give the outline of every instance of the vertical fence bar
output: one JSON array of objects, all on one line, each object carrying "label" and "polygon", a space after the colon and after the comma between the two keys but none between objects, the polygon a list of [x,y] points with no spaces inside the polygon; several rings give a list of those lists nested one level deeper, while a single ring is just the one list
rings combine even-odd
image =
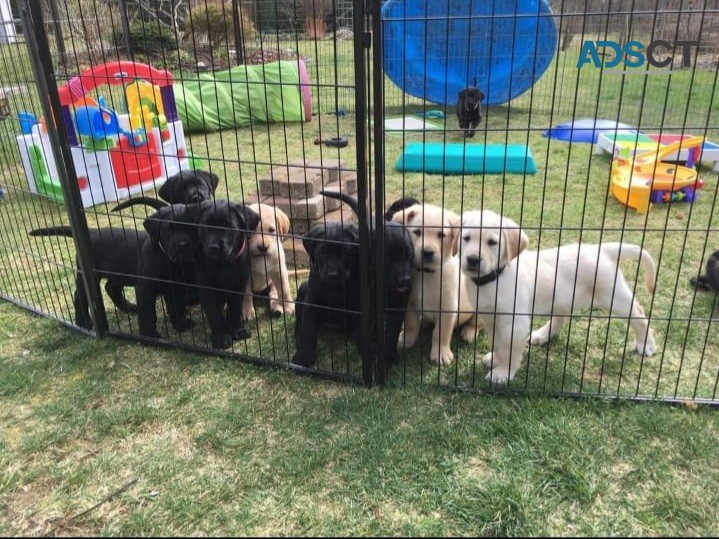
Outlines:
[{"label": "vertical fence bar", "polygon": [[365,15],[366,11],[364,0],[355,0],[353,12],[354,66],[355,77],[356,139],[357,177],[360,274],[361,283],[368,285],[361,295],[361,306],[362,334],[365,345],[362,347],[363,377],[365,384],[370,385],[373,380],[373,370],[375,358],[374,335],[374,322],[371,316],[374,295],[371,281],[370,254],[371,239],[368,227],[369,220],[367,212],[369,171],[368,166],[368,97],[366,87],[367,76],[366,65],[366,49],[370,47],[370,36],[367,32]]},{"label": "vertical fence bar", "polygon": [[373,0],[371,9],[372,25],[372,62],[373,84],[372,92],[373,106],[372,112],[373,126],[374,182],[375,237],[373,244],[373,253],[375,286],[374,290],[375,307],[373,313],[375,324],[375,337],[377,344],[377,352],[376,374],[378,383],[384,383],[386,378],[385,316],[384,247],[384,216],[385,162],[384,131],[384,79],[383,56],[383,39],[381,10],[382,0]]},{"label": "vertical fence bar", "polygon": [[88,229],[78,185],[73,179],[76,175],[67,134],[63,128],[64,124],[57,87],[54,79],[51,53],[45,30],[41,3],[25,0],[22,11],[22,16],[33,66],[44,113],[47,119],[48,132],[53,152],[59,160],[58,172],[73,238],[75,242],[80,280],[77,284],[84,287],[95,331],[98,336],[103,336],[107,329],[107,320],[98,280],[93,270],[94,266]]}]

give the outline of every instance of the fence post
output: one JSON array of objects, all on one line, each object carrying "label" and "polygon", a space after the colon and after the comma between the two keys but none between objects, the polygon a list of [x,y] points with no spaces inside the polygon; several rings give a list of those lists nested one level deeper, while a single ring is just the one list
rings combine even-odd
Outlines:
[{"label": "fence post", "polygon": [[369,170],[368,165],[368,137],[369,127],[366,60],[367,50],[370,46],[369,34],[366,30],[364,0],[354,2],[353,20],[356,126],[357,187],[358,201],[358,216],[360,255],[360,275],[361,283],[366,283],[367,287],[361,292],[362,334],[364,342],[363,351],[363,378],[366,385],[371,385],[374,377],[373,371],[376,360],[376,321],[372,315],[376,296],[370,264],[371,254],[371,240],[369,228],[369,220],[367,211]]},{"label": "fence post", "polygon": [[384,346],[385,336],[385,316],[384,249],[385,163],[384,130],[384,95],[383,34],[381,15],[382,2],[378,0],[371,0],[372,64],[373,83],[372,87],[373,109],[373,123],[374,179],[375,237],[373,256],[374,264],[375,304],[374,317],[376,321],[375,336],[378,342],[376,363],[375,367],[377,382],[381,384],[385,383],[386,351]]},{"label": "fence post", "polygon": [[55,158],[59,160],[58,172],[71,229],[76,248],[78,267],[87,297],[96,335],[103,336],[107,329],[107,319],[97,277],[94,271],[94,266],[88,229],[78,185],[73,179],[77,177],[72,159],[68,137],[63,125],[60,101],[54,76],[50,50],[44,24],[41,1],[25,0],[22,11],[22,17],[41,103],[45,115],[48,134]]}]

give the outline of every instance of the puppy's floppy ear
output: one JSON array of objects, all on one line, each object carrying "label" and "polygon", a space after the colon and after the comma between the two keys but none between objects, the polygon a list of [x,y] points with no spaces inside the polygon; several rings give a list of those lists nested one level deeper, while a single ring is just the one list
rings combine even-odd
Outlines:
[{"label": "puppy's floppy ear", "polygon": [[279,235],[284,237],[289,233],[290,227],[290,222],[289,218],[285,212],[278,208],[274,206],[274,211],[275,219],[277,224],[277,228]]},{"label": "puppy's floppy ear", "polygon": [[[246,206],[246,207],[258,214],[260,217],[260,223],[262,219],[262,211],[259,203],[254,203],[252,204]],[[256,226],[255,230],[253,231],[258,231]]]},{"label": "puppy's floppy ear", "polygon": [[459,216],[451,212],[445,210],[445,215],[449,224],[448,233],[446,237],[451,249],[452,256],[456,256],[459,248],[459,237],[461,233],[461,220]]},{"label": "puppy's floppy ear", "polygon": [[484,92],[478,89],[477,91],[479,95],[479,99],[480,103],[484,98],[485,96]]},{"label": "puppy's floppy ear", "polygon": [[460,216],[460,223],[458,228],[457,233],[454,239],[453,250],[453,255],[458,254],[459,252],[459,248],[462,236],[462,229],[467,226],[468,222],[465,216],[466,212]]},{"label": "puppy's floppy ear", "polygon": [[259,224],[260,222],[260,215],[247,206],[239,204],[231,204],[231,210],[238,215],[242,224],[241,227],[245,229],[249,232],[254,232]]},{"label": "puppy's floppy ear", "polygon": [[158,244],[160,240],[160,234],[164,222],[172,217],[171,211],[171,207],[168,206],[161,209],[146,218],[143,222],[143,226],[148,233],[153,243]]},{"label": "puppy's floppy ear", "polygon": [[159,188],[158,193],[161,199],[165,200],[171,204],[177,202],[177,190],[181,183],[182,171],[168,178],[163,185]]},{"label": "puppy's floppy ear", "polygon": [[353,244],[359,242],[359,229],[357,225],[353,223],[343,225],[343,229],[342,231],[343,235],[343,239],[347,238],[346,239]]},{"label": "puppy's floppy ear", "polygon": [[387,209],[385,213],[385,221],[391,221],[396,213],[403,209],[410,207],[421,203],[413,197],[404,197],[394,201]]},{"label": "puppy's floppy ear", "polygon": [[521,252],[527,248],[528,244],[528,236],[520,229],[518,224],[509,218],[503,217],[501,223],[504,245],[503,251],[505,256],[504,264],[507,264],[517,257]]},{"label": "puppy's floppy ear", "polygon": [[412,219],[418,214],[420,209],[419,205],[413,205],[395,213],[391,220],[396,223],[405,224]]},{"label": "puppy's floppy ear", "polygon": [[199,171],[195,171],[197,176],[201,178],[205,182],[209,188],[211,193],[214,195],[217,187],[219,183],[219,177],[215,174],[207,171],[203,171],[197,170]]},{"label": "puppy's floppy ear", "polygon": [[314,261],[315,251],[319,244],[319,240],[326,237],[326,231],[324,225],[316,225],[305,234],[302,239],[303,246],[312,261]]}]

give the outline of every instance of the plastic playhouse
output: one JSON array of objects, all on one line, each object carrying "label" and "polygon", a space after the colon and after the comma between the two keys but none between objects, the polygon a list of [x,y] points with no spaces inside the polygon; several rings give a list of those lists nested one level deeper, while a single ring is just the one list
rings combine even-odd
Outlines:
[{"label": "plastic playhouse", "polygon": [[[653,150],[638,152],[632,157],[627,150],[614,157],[611,167],[611,191],[620,202],[635,209],[642,214],[646,214],[651,203],[658,204],[673,202],[694,202],[698,195],[697,190],[703,187],[703,181],[699,179],[694,165],[700,158],[704,137],[693,137],[688,139],[676,141]],[[670,157],[678,155],[683,151],[687,152],[686,166],[667,161]]]},{"label": "plastic playhouse", "polygon": [[[90,68],[59,89],[62,119],[70,143],[71,154],[84,207],[117,200],[138,192],[151,190],[179,171],[190,168],[182,124],[178,117],[173,90],[173,77],[168,71],[156,69],[144,64],[127,61],[113,61]],[[38,121],[31,113],[21,112],[19,116],[22,133],[17,140],[30,191],[59,200],[63,198],[55,159],[51,148],[44,120]],[[102,96],[96,99],[89,94],[102,84],[123,85],[127,112],[119,114],[107,106]]]}]

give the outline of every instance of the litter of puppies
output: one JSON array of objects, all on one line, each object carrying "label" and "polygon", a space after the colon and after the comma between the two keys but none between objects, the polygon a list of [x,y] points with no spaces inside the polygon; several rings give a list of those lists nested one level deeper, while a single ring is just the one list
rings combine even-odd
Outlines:
[{"label": "litter of puppies", "polygon": [[[361,249],[371,249],[378,240],[372,215],[368,212],[369,245],[361,246],[359,225],[351,222],[329,222],[312,227],[301,239],[311,261],[308,276],[293,295],[282,241],[290,232],[290,218],[280,209],[266,203],[247,205],[214,198],[219,178],[206,171],[186,171],[170,179],[158,193],[161,198],[138,197],[119,204],[114,212],[137,205],[152,206],[156,211],[143,220],[143,231],[118,227],[90,229],[89,239],[99,279],[104,279],[106,292],[119,311],[137,315],[140,336],[162,340],[158,325],[157,298],[161,298],[170,326],[179,333],[195,327],[191,308],[199,304],[212,347],[221,351],[250,336],[246,322],[256,318],[255,298],[268,297],[271,316],[295,316],[295,349],[289,363],[306,368],[317,364],[321,327],[350,336],[361,356],[371,352],[362,329],[362,294],[369,290],[360,280]],[[658,348],[643,309],[618,267],[619,259],[635,259],[644,270],[647,289],[653,295],[656,285],[656,268],[652,256],[642,247],[628,243],[572,244],[539,251],[528,250],[530,239],[514,220],[488,210],[458,213],[408,196],[396,200],[384,211],[382,268],[385,316],[384,339],[379,350],[387,367],[397,362],[401,349],[413,347],[423,326],[433,326],[429,362],[447,366],[455,360],[451,344],[454,333],[471,343],[485,330],[491,346],[481,357],[488,370],[486,378],[497,385],[511,382],[519,370],[526,344],[545,345],[578,309],[600,308],[628,321],[636,337],[630,348],[644,356],[652,356]],[[76,325],[90,330],[93,326],[78,261],[74,306]],[[706,273],[690,281],[695,288],[717,290],[719,279],[719,250],[707,260]],[[354,197],[331,190],[319,192],[325,197],[344,201],[359,218],[359,203]],[[73,236],[68,225],[32,230],[30,236]],[[550,317],[546,324],[532,332],[533,315]],[[127,300],[125,291],[134,287],[136,305]],[[369,257],[371,268],[378,262]]]}]

